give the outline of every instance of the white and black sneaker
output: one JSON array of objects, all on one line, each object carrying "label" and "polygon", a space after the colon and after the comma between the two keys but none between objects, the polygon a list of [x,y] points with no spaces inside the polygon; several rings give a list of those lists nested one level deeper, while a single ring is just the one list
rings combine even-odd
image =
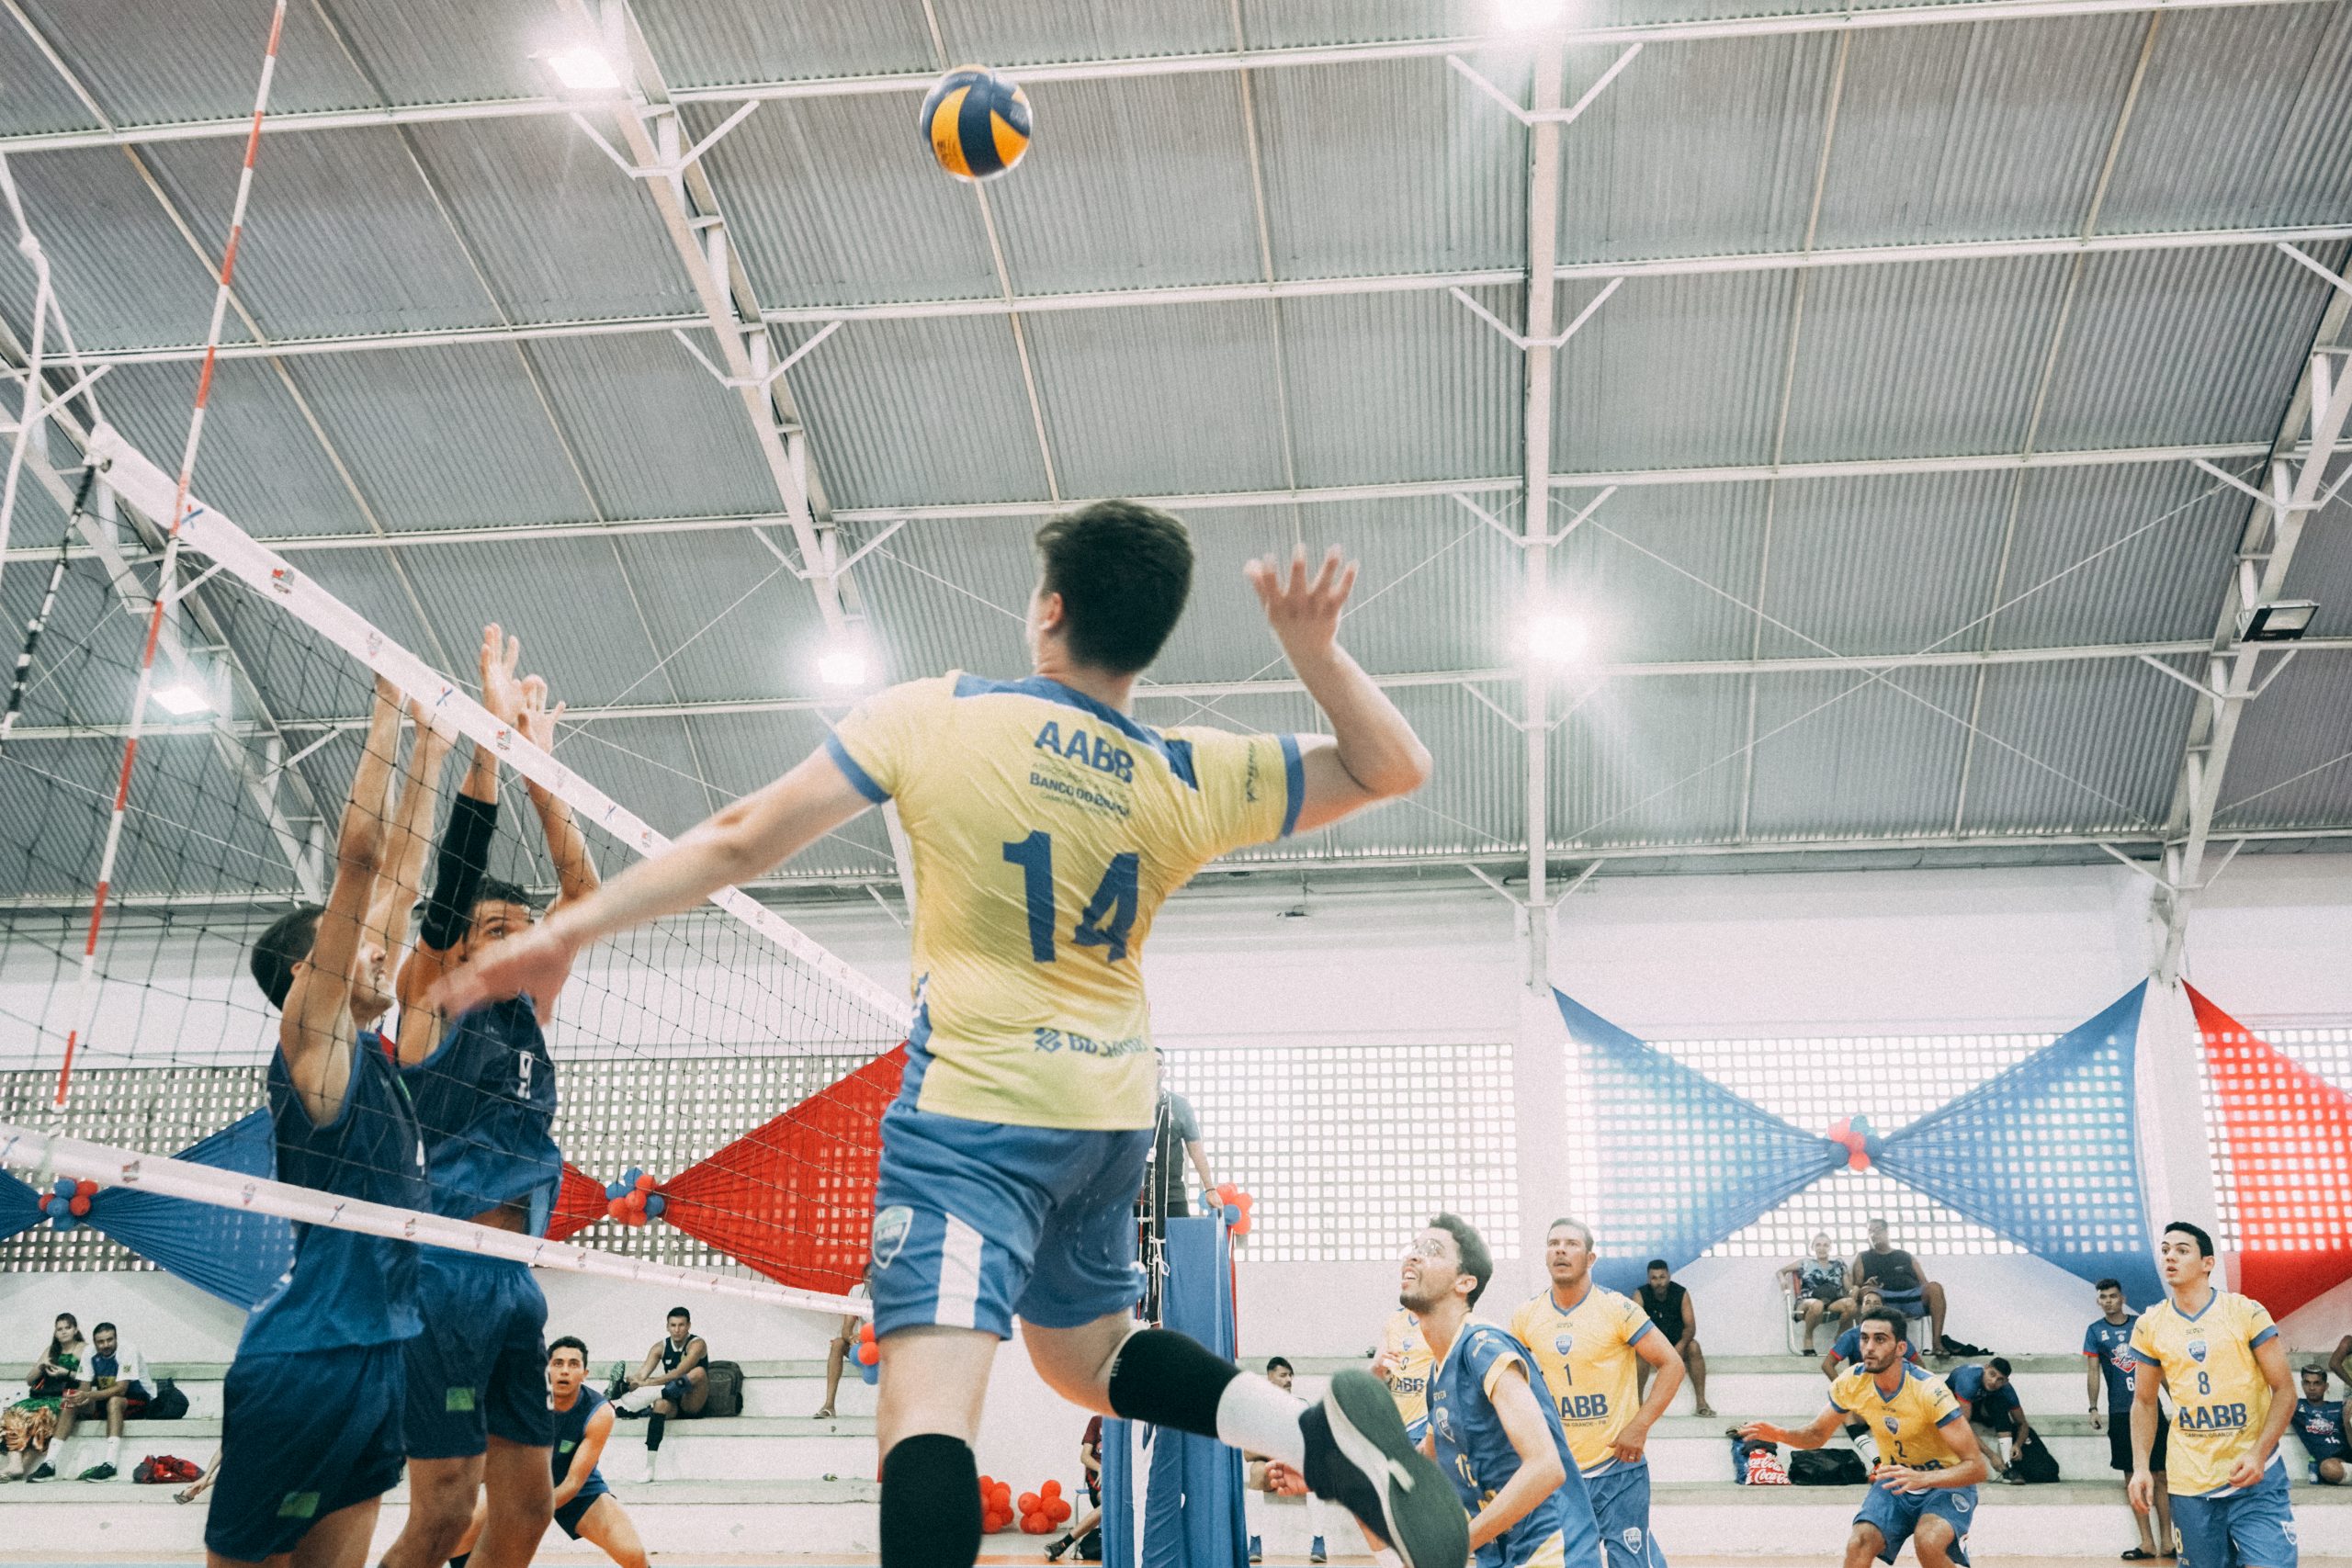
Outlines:
[{"label": "white and black sneaker", "polygon": [[1467,1512],[1442,1470],[1411,1443],[1388,1388],[1364,1371],[1347,1370],[1333,1376],[1322,1403],[1311,1407],[1300,1421],[1308,1443],[1304,1475],[1317,1495],[1344,1506],[1379,1539],[1395,1549],[1407,1568],[1462,1568],[1469,1557]]}]

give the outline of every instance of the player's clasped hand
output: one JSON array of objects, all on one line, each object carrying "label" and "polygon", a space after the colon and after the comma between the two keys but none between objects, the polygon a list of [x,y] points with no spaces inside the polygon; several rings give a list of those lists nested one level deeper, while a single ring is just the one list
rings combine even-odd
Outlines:
[{"label": "player's clasped hand", "polygon": [[1926,1472],[1903,1465],[1881,1465],[1872,1479],[1874,1483],[1895,1493],[1918,1494],[1932,1490]]}]

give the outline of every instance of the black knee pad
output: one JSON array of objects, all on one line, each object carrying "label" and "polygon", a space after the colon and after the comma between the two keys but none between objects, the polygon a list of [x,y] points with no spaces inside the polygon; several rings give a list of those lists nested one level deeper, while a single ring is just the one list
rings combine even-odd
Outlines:
[{"label": "black knee pad", "polygon": [[1118,1416],[1202,1436],[1217,1437],[1216,1412],[1223,1393],[1239,1370],[1185,1335],[1150,1327],[1132,1334],[1117,1352],[1108,1381],[1108,1400]]},{"label": "black knee pad", "polygon": [[879,1524],[883,1568],[973,1568],[979,1551],[982,1519],[976,1460],[970,1447],[961,1439],[945,1434],[920,1434],[897,1442],[884,1459]]}]

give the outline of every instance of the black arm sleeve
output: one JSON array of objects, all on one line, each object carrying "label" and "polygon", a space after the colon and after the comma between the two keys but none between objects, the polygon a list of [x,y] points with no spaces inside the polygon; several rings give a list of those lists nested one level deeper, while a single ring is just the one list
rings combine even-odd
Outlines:
[{"label": "black arm sleeve", "polygon": [[498,813],[496,803],[461,795],[455,798],[437,852],[432,892],[417,932],[421,946],[437,952],[449,950],[465,932],[477,889],[486,866]]}]

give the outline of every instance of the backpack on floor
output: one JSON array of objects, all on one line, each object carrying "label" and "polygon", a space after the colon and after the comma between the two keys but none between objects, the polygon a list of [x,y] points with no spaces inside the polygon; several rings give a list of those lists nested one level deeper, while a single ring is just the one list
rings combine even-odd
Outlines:
[{"label": "backpack on floor", "polygon": [[171,1455],[151,1455],[141,1460],[134,1470],[132,1479],[137,1484],[186,1484],[200,1479],[202,1472],[192,1461]]},{"label": "backpack on floor", "polygon": [[1099,1563],[1102,1559],[1102,1549],[1101,1530],[1098,1527],[1079,1539],[1075,1544],[1074,1554],[1079,1561]]},{"label": "backpack on floor", "polygon": [[705,1418],[739,1416],[743,1407],[742,1389],[743,1375],[741,1364],[730,1360],[712,1360],[707,1363],[707,1398],[700,1415]]},{"label": "backpack on floor", "polygon": [[2059,1461],[2041,1440],[2039,1433],[2030,1433],[2027,1442],[2018,1448],[2011,1459],[2011,1472],[2021,1482],[2030,1483],[2053,1483],[2062,1480]]},{"label": "backpack on floor", "polygon": [[139,1413],[139,1418],[145,1420],[177,1420],[185,1417],[188,1409],[187,1396],[171,1378],[158,1378],[147,1405]]},{"label": "backpack on floor", "polygon": [[1788,1469],[1791,1483],[1796,1485],[1860,1485],[1868,1483],[1869,1474],[1860,1455],[1848,1449],[1825,1449],[1792,1452],[1789,1457]]}]

